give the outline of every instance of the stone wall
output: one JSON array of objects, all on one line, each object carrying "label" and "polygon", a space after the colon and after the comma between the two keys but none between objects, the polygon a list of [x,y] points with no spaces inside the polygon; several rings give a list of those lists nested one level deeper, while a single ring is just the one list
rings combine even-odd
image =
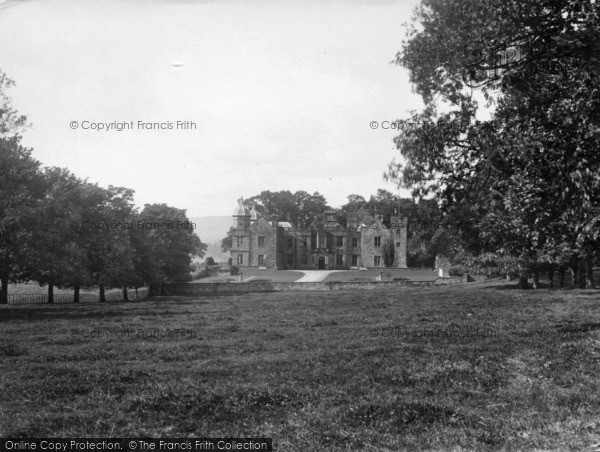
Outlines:
[{"label": "stone wall", "polygon": [[465,283],[464,278],[456,277],[454,278],[439,278],[435,280],[423,281],[380,281],[358,282],[347,281],[311,282],[284,282],[210,283],[189,283],[163,284],[163,295],[194,295],[224,293],[274,292],[289,291],[332,291],[355,290],[371,290],[389,288],[416,287],[430,287]]}]

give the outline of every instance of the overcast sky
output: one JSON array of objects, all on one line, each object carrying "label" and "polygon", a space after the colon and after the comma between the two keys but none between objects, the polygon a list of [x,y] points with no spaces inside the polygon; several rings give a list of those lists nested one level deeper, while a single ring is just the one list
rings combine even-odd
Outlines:
[{"label": "overcast sky", "polygon": [[[320,191],[334,208],[344,203],[348,194],[372,195],[380,188],[407,195],[381,179],[389,161],[399,155],[393,144],[394,130],[383,130],[380,123],[406,117],[409,110],[421,108],[420,98],[412,93],[406,70],[391,64],[404,36],[403,23],[409,22],[417,1],[288,0],[216,1],[154,0],[0,0],[0,68],[18,83],[9,93],[19,111],[27,115],[32,126],[23,139],[43,165],[67,167],[78,176],[105,186],[114,185],[134,188],[136,204],[163,203],[187,209],[190,216],[231,215],[239,196],[253,196],[263,190]],[[93,123],[132,122],[134,130],[84,130]],[[137,121],[173,124],[170,130],[139,130]],[[177,121],[194,121],[197,129],[177,130]],[[371,129],[370,121],[378,121],[379,128]]]}]

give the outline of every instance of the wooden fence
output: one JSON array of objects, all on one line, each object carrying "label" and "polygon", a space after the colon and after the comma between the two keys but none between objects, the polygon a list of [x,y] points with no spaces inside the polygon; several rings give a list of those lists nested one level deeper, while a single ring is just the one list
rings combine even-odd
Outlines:
[{"label": "wooden fence", "polygon": [[[30,294],[8,294],[8,304],[40,304],[47,303],[48,298],[47,294],[34,293]],[[127,291],[129,300],[141,299],[146,297],[148,294],[148,287],[138,288],[137,297],[135,289],[130,289]],[[105,292],[106,301],[118,301],[123,300],[123,293],[121,289],[113,289]],[[70,294],[55,293],[53,297],[54,299],[54,303],[73,303],[74,298],[74,294],[70,293]],[[80,302],[99,302],[99,294],[80,293]]]}]

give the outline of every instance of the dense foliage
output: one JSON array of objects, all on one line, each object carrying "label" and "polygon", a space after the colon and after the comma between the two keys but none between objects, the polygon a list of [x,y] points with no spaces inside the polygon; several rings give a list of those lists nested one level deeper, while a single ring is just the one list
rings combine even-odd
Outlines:
[{"label": "dense foliage", "polygon": [[[600,246],[600,88],[600,4],[593,0],[542,0],[534,2],[518,0],[423,0],[416,13],[416,20],[397,56],[397,63],[409,69],[412,84],[425,101],[425,108],[398,124],[402,133],[395,139],[403,161],[390,163],[386,177],[413,191],[415,197],[433,196],[438,199],[447,221],[461,225],[460,242],[466,250],[475,254],[491,252],[515,258],[524,278],[528,270],[543,264],[571,267],[583,283],[591,284],[591,264],[598,261]],[[483,109],[476,100],[475,92],[480,92],[487,103]]]},{"label": "dense foliage", "polygon": [[48,286],[48,302],[52,303],[54,286],[75,288],[74,301],[79,301],[80,286],[99,286],[102,302],[105,287],[123,287],[149,284],[152,290],[165,281],[183,281],[189,279],[191,257],[202,256],[206,247],[194,232],[184,211],[164,204],[148,205],[140,212],[134,207],[132,190],[120,187],[103,188],[78,178],[63,168],[44,168],[32,156],[32,150],[22,146],[20,133],[26,124],[25,117],[18,115],[4,90],[14,84],[0,71],[0,303],[7,303],[9,282],[32,280]]}]

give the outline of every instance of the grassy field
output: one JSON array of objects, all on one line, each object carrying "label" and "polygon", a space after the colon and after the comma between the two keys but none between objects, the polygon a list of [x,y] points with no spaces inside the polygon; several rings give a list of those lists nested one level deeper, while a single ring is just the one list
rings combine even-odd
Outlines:
[{"label": "grassy field", "polygon": [[[413,280],[435,280],[438,274],[429,268],[421,269],[384,269],[379,270],[371,269],[364,271],[337,271],[330,274],[325,278],[325,281],[374,281],[381,271],[383,274],[383,280],[392,280],[395,278],[405,278]],[[278,282],[294,282],[301,278],[305,274],[301,271],[285,270],[275,270],[243,269],[243,280],[253,278],[252,281],[258,281],[262,280]],[[195,283],[209,283],[216,282],[237,281],[237,276],[219,275],[194,280]],[[312,272],[308,269],[307,273]]]},{"label": "grassy field", "polygon": [[340,292],[293,292],[211,297],[163,297],[141,302],[43,306],[0,306],[0,435],[24,437],[187,436],[272,436],[279,450],[395,450],[402,448],[490,450],[585,449],[600,441],[600,291],[521,291],[497,282],[435,288]]},{"label": "grassy field", "polygon": [[[263,270],[252,268],[254,269],[242,269],[242,276],[244,280],[254,277],[253,280],[265,280],[277,282],[292,282],[298,280],[305,274],[299,271],[287,270],[272,270],[274,269]],[[218,282],[237,281],[238,277],[236,276],[222,275],[218,275],[194,280],[193,283],[207,283]]]},{"label": "grassy field", "polygon": [[346,271],[333,273],[327,276],[326,281],[374,281],[377,276],[382,272],[382,281],[389,281],[398,278],[405,278],[411,280],[429,280],[434,281],[437,277],[437,273],[430,268],[420,269],[390,269],[382,268],[381,270],[371,269],[364,271]]}]

